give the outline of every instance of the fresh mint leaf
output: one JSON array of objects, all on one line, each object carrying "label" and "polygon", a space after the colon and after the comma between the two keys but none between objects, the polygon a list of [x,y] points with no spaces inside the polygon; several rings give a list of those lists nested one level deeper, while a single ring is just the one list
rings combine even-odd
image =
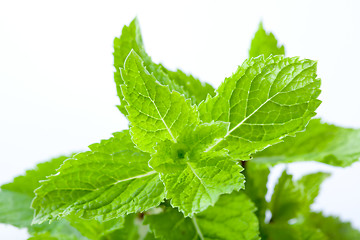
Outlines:
[{"label": "fresh mint leaf", "polygon": [[45,180],[47,176],[51,175],[56,173],[56,169],[60,167],[60,165],[69,157],[65,156],[60,156],[49,161],[42,163],[38,164],[35,169],[26,171],[26,175],[16,177],[11,183],[5,184],[1,186],[1,190],[7,190],[15,192],[24,194],[32,198],[35,197],[34,190],[40,186],[39,180]]},{"label": "fresh mint leaf", "polygon": [[99,151],[90,151],[78,154],[67,160],[63,164],[56,175],[51,176],[35,191],[36,195],[32,205],[36,212],[34,223],[40,223],[47,220],[58,219],[66,216],[72,213],[77,213],[78,216],[89,219],[99,217],[104,221],[123,216],[129,213],[140,212],[156,206],[164,199],[164,188],[158,174],[148,166],[149,155],[136,149],[133,145],[128,146],[128,149],[124,149],[123,143],[131,144],[130,136],[128,131],[123,131],[122,133],[114,134],[114,137],[99,144],[90,146],[90,147]]},{"label": "fresh mint leaf", "polygon": [[310,212],[310,205],[313,203],[319,192],[321,183],[330,175],[327,173],[322,173],[322,172],[306,175],[297,181],[293,181],[292,176],[288,174],[284,171],[278,181],[275,187],[269,206],[272,216],[270,222],[283,223],[288,221],[291,219],[296,218],[299,214],[306,215]]},{"label": "fresh mint leaf", "polygon": [[195,107],[192,107],[189,100],[187,100],[179,93],[175,91],[170,92],[169,88],[157,82],[157,79],[145,69],[143,62],[139,55],[133,51],[131,51],[125,62],[125,68],[120,71],[125,85],[121,85],[122,91],[125,99],[128,104],[126,108],[128,112],[128,118],[131,124],[130,129],[133,141],[139,149],[143,151],[153,153],[155,144],[168,139],[175,143],[183,130],[199,123],[198,114]]},{"label": "fresh mint leaf", "polygon": [[316,227],[322,231],[328,238],[330,240],[336,239],[347,240],[351,240],[360,239],[360,231],[356,229],[353,228],[349,222],[341,222],[339,218],[330,216],[325,216],[321,213],[311,213],[306,220],[308,224],[310,224]]},{"label": "fresh mint leaf", "polygon": [[107,237],[120,229],[123,229],[124,227],[125,218],[121,217],[119,218],[115,218],[110,220],[104,221],[103,222],[101,218],[99,219],[83,219],[78,217],[74,215],[70,215],[66,217],[66,218],[72,227],[76,228],[83,236],[89,238],[87,239],[96,240],[107,239]]},{"label": "fresh mint leaf", "polygon": [[101,238],[99,239],[102,240],[139,240],[140,238],[138,227],[136,223],[135,222],[135,214],[130,214],[125,217],[124,227],[108,234]]},{"label": "fresh mint leaf", "polygon": [[31,224],[34,212],[30,207],[32,199],[35,195],[34,190],[40,186],[39,180],[45,180],[48,175],[54,174],[56,169],[60,166],[67,157],[65,156],[61,156],[53,159],[47,162],[38,164],[35,169],[26,171],[25,175],[16,177],[13,182],[5,184],[1,186],[0,199],[0,222],[3,223],[10,224],[17,227],[29,227]]},{"label": "fresh mint leaf", "polygon": [[48,223],[48,222],[38,225],[32,225],[28,227],[28,232],[33,236],[43,237],[45,236],[56,239],[61,240],[86,240],[88,239],[81,235],[81,233],[71,226],[69,222],[64,219],[63,219],[56,221],[51,222],[53,223]]},{"label": "fresh mint leaf", "polygon": [[183,212],[185,216],[191,216],[195,213],[201,212],[211,205],[215,204],[219,196],[224,193],[230,193],[234,190],[238,190],[244,187],[244,177],[240,172],[244,169],[235,162],[229,160],[228,151],[208,151],[207,148],[226,133],[228,127],[228,123],[218,122],[200,124],[192,130],[191,128],[185,129],[176,143],[169,140],[158,144],[156,148],[156,153],[152,155],[149,165],[155,170],[160,173],[160,177],[165,185],[166,198],[171,199],[171,205],[178,208]]},{"label": "fresh mint leaf", "polygon": [[175,72],[167,70],[163,65],[154,63],[145,51],[145,50],[138,21],[136,17],[129,25],[124,27],[120,38],[115,38],[114,43],[114,66],[116,70],[114,74],[115,82],[117,87],[117,91],[121,104],[119,107],[120,111],[127,116],[127,112],[125,108],[127,105],[120,87],[124,82],[120,73],[120,68],[124,68],[124,63],[131,50],[134,50],[144,60],[144,65],[150,73],[154,74],[154,77],[162,84],[169,87],[170,91],[174,90],[178,92],[191,100],[193,104],[198,104],[205,99],[208,93],[212,95],[214,94],[214,89],[210,84],[202,83],[197,79],[190,75],[185,74],[179,70]]},{"label": "fresh mint leaf", "polygon": [[73,216],[67,217],[67,218],[72,226],[79,230],[81,234],[89,239],[94,240],[138,240],[139,238],[138,229],[135,223],[135,219],[136,215],[134,214],[130,214],[125,217],[113,219],[106,221],[96,220],[92,219],[92,220],[81,219]]},{"label": "fresh mint leaf", "polygon": [[256,212],[255,212],[259,220],[260,226],[261,231],[265,222],[265,216],[267,208],[267,203],[265,197],[267,193],[267,186],[268,177],[270,173],[270,169],[266,165],[254,164],[252,160],[247,162],[243,162],[245,165],[245,171],[244,173],[246,181],[245,188],[245,192],[255,204],[257,208]]},{"label": "fresh mint leaf", "polygon": [[172,208],[166,208],[164,212],[157,215],[150,215],[145,218],[144,224],[149,224],[151,230],[154,234],[156,238],[163,239],[180,239],[178,240],[187,239],[215,239],[228,240],[226,239],[252,240],[259,239],[258,221],[254,213],[256,208],[249,198],[243,193],[234,192],[231,194],[226,194],[221,196],[214,206],[210,207],[201,213],[195,214],[192,218],[188,217],[184,218],[183,214]]},{"label": "fresh mint leaf", "polygon": [[265,239],[270,240],[330,240],[318,229],[311,227],[309,227],[304,224],[297,224],[293,225],[282,223],[277,223],[275,224],[269,224],[266,226],[266,230],[267,234]]},{"label": "fresh mint leaf", "polygon": [[22,228],[30,226],[31,224],[34,212],[30,207],[32,197],[25,194],[6,190],[2,190],[0,193],[0,223],[10,224],[17,227]]},{"label": "fresh mint leaf", "polygon": [[189,75],[178,69],[177,71],[171,71],[167,69],[164,66],[160,65],[162,66],[162,70],[169,76],[171,80],[175,82],[179,85],[183,87],[189,94],[193,104],[198,104],[202,101],[205,100],[208,94],[212,96],[216,95],[215,94],[215,90],[210,84],[203,82],[191,75]]},{"label": "fresh mint leaf", "polygon": [[251,46],[249,52],[249,58],[256,57],[263,54],[265,58],[266,58],[271,55],[284,55],[285,53],[284,45],[278,46],[278,42],[274,36],[272,32],[268,33],[264,30],[263,25],[261,22],[257,31],[251,43]]},{"label": "fresh mint leaf", "polygon": [[52,224],[46,223],[39,225],[31,225],[32,219],[33,221],[34,210],[30,208],[31,202],[34,196],[34,190],[40,186],[39,180],[45,180],[47,176],[56,173],[56,171],[67,157],[62,155],[61,157],[55,158],[47,162],[38,164],[35,169],[26,171],[25,175],[16,177],[13,182],[1,186],[0,199],[0,222],[3,223],[10,224],[17,227],[27,228],[30,234],[36,238],[41,239],[55,239],[74,240],[85,239],[76,229],[72,228],[66,220],[54,221]]},{"label": "fresh mint leaf", "polygon": [[212,146],[216,149],[224,147],[230,150],[230,154],[235,157],[241,159],[248,159],[250,154],[254,153],[263,149],[270,145],[280,142],[282,138],[289,135],[293,135],[297,132],[303,130],[311,117],[315,115],[315,111],[321,102],[316,99],[320,93],[320,80],[316,78],[316,62],[307,59],[303,60],[296,58],[285,58],[281,56],[271,56],[265,59],[261,56],[253,59],[246,60],[230,78],[225,79],[218,89],[216,97],[208,97],[206,101],[201,103],[199,107],[200,117],[204,122],[219,121],[230,122],[230,126],[226,135]]},{"label": "fresh mint leaf", "polygon": [[263,164],[272,165],[280,163],[289,163],[299,161],[316,161],[336,166],[344,167],[349,166],[354,162],[358,161],[360,157],[360,151],[358,144],[360,141],[360,130],[356,129],[344,128],[329,124],[323,123],[318,119],[312,119],[308,125],[305,132],[301,132],[296,135],[296,137],[289,137],[285,138],[283,143],[276,144],[263,151],[256,154],[254,158],[254,162]]}]

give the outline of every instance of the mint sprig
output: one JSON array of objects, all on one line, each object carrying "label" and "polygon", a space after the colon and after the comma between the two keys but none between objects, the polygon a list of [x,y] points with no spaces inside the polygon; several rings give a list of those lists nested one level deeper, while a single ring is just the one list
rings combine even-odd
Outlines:
[{"label": "mint sprig", "polygon": [[163,64],[154,63],[145,50],[138,22],[135,18],[129,25],[123,28],[122,35],[114,40],[114,76],[120,103],[119,108],[129,121],[129,130],[114,133],[112,137],[89,146],[89,151],[53,159],[18,177],[11,183],[1,186],[0,199],[0,222],[28,229],[32,239],[91,239],[95,240],[136,239],[242,239],[295,240],[359,239],[360,232],[347,223],[342,223],[338,218],[325,216],[321,213],[312,212],[311,207],[320,190],[321,183],[330,175],[326,173],[313,173],[296,180],[285,171],[279,179],[270,202],[266,200],[268,176],[273,165],[301,161],[316,161],[335,166],[345,167],[360,159],[359,129],[348,129],[323,123],[318,119],[311,119],[320,103],[320,80],[317,76],[317,61],[295,57],[285,57],[285,48],[279,45],[273,34],[265,32],[261,23],[251,45],[249,59],[245,60],[232,75],[224,80],[217,90],[180,70],[167,70]]}]

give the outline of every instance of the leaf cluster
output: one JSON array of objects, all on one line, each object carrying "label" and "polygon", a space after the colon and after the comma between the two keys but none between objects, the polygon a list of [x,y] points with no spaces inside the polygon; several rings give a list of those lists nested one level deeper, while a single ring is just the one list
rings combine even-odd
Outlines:
[{"label": "leaf cluster", "polygon": [[281,163],[289,163],[299,161],[317,161],[337,167],[349,166],[360,158],[360,130],[344,128],[323,123],[318,119],[312,119],[319,104],[320,80],[316,75],[317,65],[316,61],[285,56],[284,46],[279,46],[273,34],[266,32],[261,23],[251,43],[249,57],[217,89],[180,70],[172,71],[152,61],[145,51],[137,18],[122,30],[121,37],[114,40],[114,77],[120,102],[119,109],[129,121],[130,129],[115,133],[109,139],[90,145],[88,151],[52,159],[16,178],[13,182],[1,186],[0,199],[0,222],[28,229],[32,239],[149,239],[237,239],[250,240],[261,239],[278,240],[285,239],[308,240],[360,239],[360,232],[336,218],[311,211],[311,206],[319,192],[321,183],[330,175],[322,172],[309,174],[296,181],[285,170],[278,180],[270,201],[266,201],[268,175],[272,166]]}]

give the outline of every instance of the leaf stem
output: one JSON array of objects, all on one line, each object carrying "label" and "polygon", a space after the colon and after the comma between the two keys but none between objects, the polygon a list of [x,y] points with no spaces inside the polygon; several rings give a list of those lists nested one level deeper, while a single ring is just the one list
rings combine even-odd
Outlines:
[{"label": "leaf stem", "polygon": [[197,232],[201,240],[204,240],[204,237],[197,223],[197,221],[195,215],[191,218]]}]

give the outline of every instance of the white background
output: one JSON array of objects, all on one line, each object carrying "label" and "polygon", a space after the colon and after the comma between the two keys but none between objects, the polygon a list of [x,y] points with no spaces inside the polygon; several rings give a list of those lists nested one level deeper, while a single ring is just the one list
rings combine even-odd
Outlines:
[{"label": "white background", "polygon": [[[317,114],[328,122],[348,127],[360,127],[360,79],[359,75],[360,61],[360,4],[356,1],[210,1],[180,1],[176,4],[170,1],[37,1],[0,0],[0,184],[8,182],[14,177],[33,167],[37,163],[58,155],[85,150],[88,145],[111,136],[112,132],[127,128],[127,123],[115,106],[118,102],[113,77],[112,43],[115,36],[119,36],[123,25],[129,23],[137,14],[140,22],[146,49],[155,62],[162,62],[171,69],[180,68],[217,87],[225,76],[229,76],[247,56],[251,39],[261,19],[266,29],[274,32],[280,42],[285,44],[287,55],[304,57],[318,60],[318,74],[322,79],[322,103]],[[313,172],[320,169],[332,172],[333,176],[324,183],[321,193],[313,207],[326,213],[338,215],[344,220],[350,221],[360,230],[360,163],[354,164],[351,168],[337,169],[319,164],[306,163],[293,165],[288,168],[297,178],[306,172]],[[10,226],[0,225],[0,239],[26,239],[27,232]],[[271,188],[284,166],[278,166],[272,173],[269,186]]]}]

